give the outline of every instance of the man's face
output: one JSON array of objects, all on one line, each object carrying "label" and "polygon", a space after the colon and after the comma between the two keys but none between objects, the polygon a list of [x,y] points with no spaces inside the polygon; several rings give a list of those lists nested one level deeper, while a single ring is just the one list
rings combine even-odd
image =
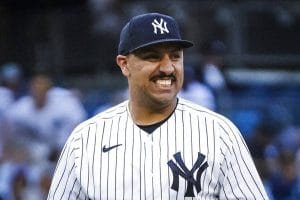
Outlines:
[{"label": "man's face", "polygon": [[31,93],[32,97],[33,96],[36,106],[39,108],[43,107],[46,103],[47,95],[47,93],[50,88],[52,84],[50,78],[44,75],[38,75],[32,79],[30,87]]},{"label": "man's face", "polygon": [[183,84],[183,52],[180,46],[173,44],[160,44],[140,49],[126,56],[126,64],[125,73],[122,68],[123,73],[128,79],[130,94],[132,100],[153,105],[159,105],[163,106],[176,101],[176,97]]}]

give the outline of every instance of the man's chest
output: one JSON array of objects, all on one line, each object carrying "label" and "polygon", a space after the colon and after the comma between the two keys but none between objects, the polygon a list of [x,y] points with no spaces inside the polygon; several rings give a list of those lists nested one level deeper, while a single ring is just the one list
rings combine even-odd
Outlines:
[{"label": "man's chest", "polygon": [[101,198],[116,199],[170,199],[174,198],[178,195],[184,197],[194,197],[202,190],[201,184],[208,167],[207,157],[208,153],[206,148],[200,148],[201,143],[199,136],[184,136],[180,134],[175,135],[175,133],[158,131],[153,134],[140,133],[127,137],[117,137],[119,138],[104,137],[98,141],[98,145],[97,152],[93,153],[93,157],[90,156],[87,162],[90,179],[85,181],[86,188],[90,188],[90,185],[94,185],[98,194]]}]

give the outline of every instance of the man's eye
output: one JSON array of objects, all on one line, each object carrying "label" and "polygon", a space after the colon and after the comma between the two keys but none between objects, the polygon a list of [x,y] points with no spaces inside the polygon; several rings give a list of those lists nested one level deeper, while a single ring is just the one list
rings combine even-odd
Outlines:
[{"label": "man's eye", "polygon": [[141,57],[141,58],[145,60],[154,61],[161,59],[160,58],[160,56],[155,54],[146,54]]},{"label": "man's eye", "polygon": [[172,54],[171,57],[170,55],[171,59],[175,59],[173,60],[178,59],[182,56],[178,53],[179,54],[175,53],[177,54]]}]

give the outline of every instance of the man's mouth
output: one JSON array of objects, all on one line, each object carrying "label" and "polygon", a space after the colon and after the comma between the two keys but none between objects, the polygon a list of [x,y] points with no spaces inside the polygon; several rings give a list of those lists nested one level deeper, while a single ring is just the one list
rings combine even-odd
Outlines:
[{"label": "man's mouth", "polygon": [[171,88],[172,84],[176,81],[176,77],[174,75],[170,74],[171,75],[160,75],[152,77],[150,80],[154,82],[158,87],[166,89]]},{"label": "man's mouth", "polygon": [[172,80],[170,79],[164,80],[158,79],[157,81],[156,79],[156,84],[157,84],[162,87],[170,87],[172,84]]}]

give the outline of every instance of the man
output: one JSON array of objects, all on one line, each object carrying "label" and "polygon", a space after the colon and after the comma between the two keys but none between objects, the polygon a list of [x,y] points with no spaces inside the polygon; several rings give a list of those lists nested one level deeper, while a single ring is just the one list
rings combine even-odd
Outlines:
[{"label": "man", "polygon": [[183,85],[181,90],[178,94],[178,97],[181,97],[193,102],[194,103],[198,104],[207,108],[214,111],[216,110],[216,100],[213,92],[210,87],[209,87],[205,84],[202,81],[201,83],[197,77],[196,78],[194,67],[191,65],[186,65],[185,63],[184,70],[184,80]]},{"label": "man", "polygon": [[11,135],[16,135],[19,137],[25,136],[26,137],[30,136],[31,140],[36,140],[39,144],[42,143],[51,148],[62,149],[63,146],[72,129],[86,118],[86,113],[81,103],[70,90],[54,86],[52,78],[48,73],[42,72],[38,72],[32,76],[29,86],[29,94],[21,98],[13,104],[5,116],[10,124],[12,132]]},{"label": "man", "polygon": [[176,21],[172,17],[156,13],[151,13],[133,17],[122,30],[116,61],[124,76],[128,78],[129,94],[129,100],[122,103],[95,116],[79,125],[73,132],[67,142],[60,157],[47,200],[62,199],[189,199],[195,198],[199,199],[267,199],[263,186],[246,146],[239,132],[229,120],[209,110],[185,100],[176,97],[183,84],[183,49],[193,46],[191,42],[181,39]]}]

